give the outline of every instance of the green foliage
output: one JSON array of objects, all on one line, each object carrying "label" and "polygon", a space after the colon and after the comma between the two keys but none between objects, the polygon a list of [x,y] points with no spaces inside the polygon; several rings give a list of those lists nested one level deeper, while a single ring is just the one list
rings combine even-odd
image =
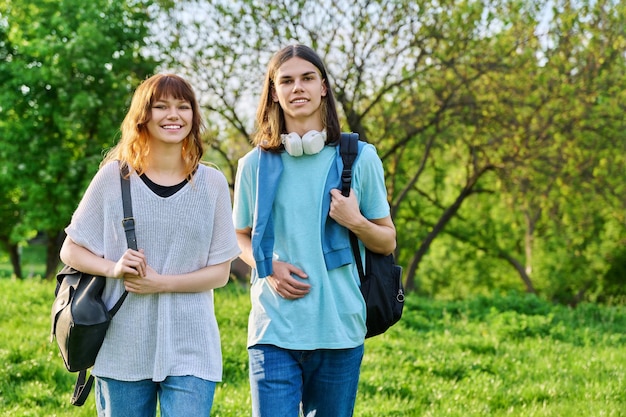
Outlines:
[{"label": "green foliage", "polygon": [[[356,0],[350,3],[328,0],[277,2],[207,0],[126,2],[62,0],[0,2],[0,163],[0,245],[12,251],[39,232],[53,238],[66,224],[81,192],[97,167],[103,149],[112,144],[133,86],[156,65],[147,55],[162,63],[159,67],[179,72],[193,83],[207,117],[209,150],[205,160],[217,163],[233,185],[238,158],[248,151],[264,68],[273,52],[288,43],[301,42],[313,46],[326,61],[344,129],[358,131],[363,139],[375,144],[384,163],[392,215],[398,230],[397,260],[404,265],[407,289],[449,300],[500,290],[528,291],[568,305],[584,301],[621,302],[621,252],[626,236],[625,200],[626,132],[623,105],[626,99],[626,5],[615,0],[570,2],[538,0],[462,1]],[[47,257],[56,257],[54,242],[50,243]],[[47,264],[48,276],[56,263]]]},{"label": "green foliage", "polygon": [[[620,416],[626,406],[623,396],[626,383],[626,353],[623,348],[625,342],[626,310],[622,307],[610,307],[583,303],[574,309],[549,303],[533,295],[510,293],[501,295],[472,297],[463,301],[437,301],[412,295],[408,297],[403,319],[383,335],[367,340],[355,413],[363,417],[408,416],[513,416],[562,417],[564,413],[583,417]],[[49,309],[53,299],[54,283],[38,279],[18,280],[0,279],[0,362],[0,416],[95,416],[93,393],[83,408],[71,407],[69,399],[76,375],[66,372],[55,343],[49,343]],[[224,358],[224,381],[218,385],[212,415],[219,417],[237,417],[249,415],[250,405],[247,369],[246,330],[250,303],[247,289],[231,282],[226,288],[216,290],[216,312],[220,325]]]},{"label": "green foliage", "polygon": [[[251,122],[264,69],[271,53],[288,43],[302,42],[318,50],[327,64],[345,129],[359,132],[362,139],[374,143],[383,159],[392,214],[398,230],[398,259],[405,267],[407,288],[448,299],[515,288],[565,303],[602,299],[610,286],[602,280],[626,234],[623,174],[626,168],[623,105],[626,90],[625,21],[624,4],[613,1],[548,2],[543,0],[466,2],[356,0],[348,5],[330,0],[264,4],[249,0],[226,2],[184,1],[160,20],[158,28],[170,64],[188,74],[201,91],[215,140],[212,146],[233,178],[237,159],[250,147],[248,141],[254,128]],[[195,10],[193,19],[180,19],[180,10]],[[219,27],[219,34],[207,33],[207,28]]]},{"label": "green foliage", "polygon": [[[0,111],[2,142],[0,146],[0,160],[4,168],[0,173],[1,210],[15,213],[2,227],[11,230],[4,233],[12,244],[29,237],[33,230],[42,232],[53,242],[68,223],[83,191],[97,169],[103,151],[114,143],[132,91],[140,81],[155,69],[155,62],[139,55],[146,38],[149,18],[140,2],[96,0],[87,2],[76,0],[18,1],[0,3],[2,46],[0,50],[0,73],[3,77],[3,92],[0,96]],[[49,268],[56,264],[56,252],[49,253]]]}]

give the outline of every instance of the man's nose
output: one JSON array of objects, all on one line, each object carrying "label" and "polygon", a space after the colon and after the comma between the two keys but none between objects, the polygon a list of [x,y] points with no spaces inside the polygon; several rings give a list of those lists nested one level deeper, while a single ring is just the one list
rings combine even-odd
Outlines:
[{"label": "man's nose", "polygon": [[296,79],[294,82],[293,91],[299,91],[303,90],[302,84],[301,81]]}]

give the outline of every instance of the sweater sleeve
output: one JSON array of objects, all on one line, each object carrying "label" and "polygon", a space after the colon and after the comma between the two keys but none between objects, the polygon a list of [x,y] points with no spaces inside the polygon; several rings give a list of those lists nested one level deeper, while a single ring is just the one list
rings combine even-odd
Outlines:
[{"label": "sweater sleeve", "polygon": [[86,248],[98,256],[105,257],[105,241],[104,236],[106,227],[117,227],[107,213],[111,210],[117,210],[120,216],[114,216],[121,221],[122,215],[121,191],[118,166],[116,162],[111,162],[100,169],[96,174],[89,185],[72,217],[71,222],[64,231],[75,243]]},{"label": "sweater sleeve", "polygon": [[216,201],[216,206],[215,215],[213,219],[213,232],[207,265],[212,265],[217,264],[231,260],[240,254],[240,250],[236,238],[232,216],[232,208],[229,188],[225,177],[219,171],[209,168],[210,178],[213,187],[218,189]]},{"label": "sweater sleeve", "polygon": [[258,160],[258,150],[255,148],[239,160],[238,165],[234,188],[233,215],[234,225],[236,229],[252,228],[256,196],[256,179]]}]

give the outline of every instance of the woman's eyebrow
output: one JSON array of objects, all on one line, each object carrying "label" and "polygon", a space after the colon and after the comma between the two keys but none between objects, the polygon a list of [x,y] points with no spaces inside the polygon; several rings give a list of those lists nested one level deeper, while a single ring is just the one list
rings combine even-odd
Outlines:
[{"label": "woman's eyebrow", "polygon": [[189,101],[183,98],[161,98],[156,100],[155,99],[154,103],[160,103],[158,102],[167,103],[189,103]]}]

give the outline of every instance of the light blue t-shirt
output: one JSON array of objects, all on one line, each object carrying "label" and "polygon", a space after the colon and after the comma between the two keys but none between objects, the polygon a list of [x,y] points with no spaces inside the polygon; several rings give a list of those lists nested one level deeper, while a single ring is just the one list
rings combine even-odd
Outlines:
[{"label": "light blue t-shirt", "polygon": [[[337,148],[327,145],[319,154],[294,157],[282,152],[283,171],[272,210],[275,237],[274,248],[275,256],[302,269],[309,276],[304,281],[311,285],[310,293],[301,299],[287,300],[276,293],[266,279],[259,279],[255,270],[252,271],[251,294],[252,309],[249,317],[248,346],[259,344],[272,344],[283,348],[303,350],[352,348],[362,344],[365,336],[365,306],[359,287],[358,272],[353,264],[331,270],[326,270],[321,239],[321,223],[328,213],[322,213],[322,200],[327,174],[337,155]],[[389,211],[382,164],[373,145],[368,144],[363,149],[353,167],[352,187],[359,201],[360,210],[366,218],[373,219],[383,218],[389,215]],[[255,208],[258,159],[258,150],[254,149],[240,160],[235,185],[233,218],[236,230],[252,227]]]}]

